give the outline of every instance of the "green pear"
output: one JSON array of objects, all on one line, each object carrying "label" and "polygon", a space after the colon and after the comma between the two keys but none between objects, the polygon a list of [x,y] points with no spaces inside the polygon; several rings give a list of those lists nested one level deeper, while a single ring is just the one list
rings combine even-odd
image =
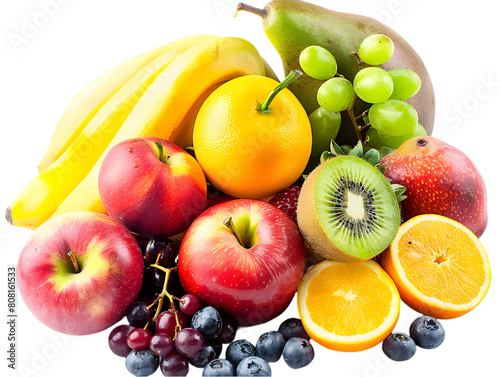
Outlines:
[{"label": "green pear", "polygon": [[[413,48],[399,35],[389,27],[371,18],[359,15],[336,12],[322,7],[298,0],[273,0],[262,9],[239,3],[238,9],[256,14],[262,17],[265,33],[282,58],[285,76],[292,70],[300,69],[299,56],[303,49],[312,45],[322,46],[331,52],[337,60],[338,72],[352,82],[357,72],[368,65],[361,61],[357,54],[360,43],[368,36],[374,34],[385,34],[391,38],[395,46],[393,56],[380,67],[386,70],[399,69],[410,69],[418,74],[422,82],[420,91],[407,101],[418,111],[419,123],[423,125],[428,135],[432,132],[435,114],[435,103],[433,87],[428,73],[421,59]],[[309,114],[319,107],[317,100],[317,90],[324,81],[313,79],[305,74],[288,87],[296,96]],[[342,126],[336,140],[337,144],[356,144],[357,138],[354,125],[345,110],[342,114]],[[354,114],[358,116],[371,106],[358,98],[354,107]]]}]

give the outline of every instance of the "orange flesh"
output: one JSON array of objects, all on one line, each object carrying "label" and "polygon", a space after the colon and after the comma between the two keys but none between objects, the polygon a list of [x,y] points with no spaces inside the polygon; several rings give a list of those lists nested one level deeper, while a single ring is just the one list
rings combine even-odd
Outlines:
[{"label": "orange flesh", "polygon": [[312,320],[319,326],[325,330],[340,336],[349,336],[367,333],[379,327],[387,317],[391,309],[392,292],[385,282],[370,268],[358,263],[333,265],[325,268],[309,283],[307,294],[306,304]]},{"label": "orange flesh", "polygon": [[448,223],[442,222],[423,221],[416,224],[402,236],[397,246],[399,260],[409,282],[423,294],[429,297],[433,297],[441,301],[460,305],[468,303],[477,297],[481,287],[486,279],[483,259],[476,245],[464,231]]}]

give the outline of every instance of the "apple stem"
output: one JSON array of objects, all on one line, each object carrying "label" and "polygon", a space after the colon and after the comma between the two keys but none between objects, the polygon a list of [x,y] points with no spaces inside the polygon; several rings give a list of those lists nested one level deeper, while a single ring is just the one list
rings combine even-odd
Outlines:
[{"label": "apple stem", "polygon": [[158,141],[155,143],[159,151],[159,155],[158,157],[161,162],[166,164],[169,165],[169,162],[170,156],[166,156],[165,158],[164,152],[164,148],[161,142]]},{"label": "apple stem", "polygon": [[263,104],[258,103],[257,110],[261,111],[264,115],[267,113],[271,113],[270,108],[271,103],[278,94],[281,91],[285,88],[291,83],[298,78],[303,75],[303,72],[296,70],[292,70],[287,76],[270,94]]},{"label": "apple stem", "polygon": [[74,267],[75,273],[79,273],[80,272],[80,268],[77,261],[75,256],[74,255],[73,251],[69,251],[67,254],[70,258],[72,262]]},{"label": "apple stem", "polygon": [[235,236],[238,240],[241,246],[246,247],[240,234],[234,223],[234,222],[231,216],[228,217],[223,220],[223,225],[230,229]]},{"label": "apple stem", "polygon": [[267,18],[268,12],[267,8],[262,9],[260,8],[255,7],[239,2],[237,6],[237,10],[235,16],[237,15],[238,11],[242,10],[245,11],[255,14],[263,18]]}]

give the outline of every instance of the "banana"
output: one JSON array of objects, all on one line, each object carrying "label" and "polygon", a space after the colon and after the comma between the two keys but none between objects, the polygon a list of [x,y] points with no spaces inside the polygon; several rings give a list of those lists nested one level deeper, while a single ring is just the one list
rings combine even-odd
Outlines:
[{"label": "banana", "polygon": [[[40,173],[44,170],[53,162],[62,155],[65,151],[76,139],[90,121],[103,106],[130,78],[146,65],[159,56],[174,46],[178,42],[172,42],[157,48],[151,51],[133,58],[117,66],[105,73],[90,84],[79,93],[69,105],[61,117],[57,125],[45,154],[38,166]],[[203,40],[206,36],[193,36],[193,44],[194,42]]]},{"label": "banana", "polygon": [[85,178],[62,203],[53,215],[79,210],[85,210],[106,213],[99,196],[98,187],[98,177],[101,164],[108,150],[120,142],[133,137],[152,136],[171,140],[174,136],[197,99],[210,89],[218,84],[243,75],[265,75],[265,67],[263,61],[255,47],[247,41],[239,38],[228,37],[209,40],[200,43],[183,53],[161,73],[140,99],[123,125],[99,160]]},{"label": "banana", "polygon": [[215,37],[205,36],[203,37],[192,37],[174,42],[169,49],[141,69],[112,96],[96,114],[68,149],[53,163],[30,182],[11,204],[6,213],[7,220],[14,225],[35,229],[49,218],[64,200],[87,175],[132,111],[139,100],[171,62],[191,48],[206,41],[215,40]]}]

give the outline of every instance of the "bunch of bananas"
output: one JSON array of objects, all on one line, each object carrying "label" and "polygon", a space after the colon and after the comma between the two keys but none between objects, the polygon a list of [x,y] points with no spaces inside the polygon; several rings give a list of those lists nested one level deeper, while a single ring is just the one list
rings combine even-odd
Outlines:
[{"label": "bunch of bananas", "polygon": [[6,213],[7,220],[14,225],[35,229],[50,218],[62,213],[81,210],[106,213],[100,199],[98,189],[98,177],[101,164],[108,150],[121,141],[134,137],[151,136],[170,140],[183,147],[191,145],[193,124],[200,107],[211,92],[228,80],[245,75],[266,75],[277,78],[252,44],[241,38],[198,35],[175,41],[127,61],[107,72],[83,90],[73,101],[64,113],[58,124],[48,149],[39,166],[39,175],[32,180],[12,202]]}]

